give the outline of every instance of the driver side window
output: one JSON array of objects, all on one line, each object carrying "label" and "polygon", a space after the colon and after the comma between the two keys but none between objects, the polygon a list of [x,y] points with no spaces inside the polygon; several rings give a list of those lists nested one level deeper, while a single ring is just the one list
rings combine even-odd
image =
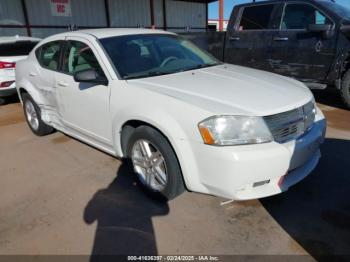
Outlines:
[{"label": "driver side window", "polygon": [[322,13],[314,7],[310,5],[302,4],[288,4],[285,9],[284,17],[282,23],[282,30],[294,29],[307,29],[308,25],[313,24],[333,24],[333,22]]},{"label": "driver side window", "polygon": [[103,75],[103,71],[98,62],[98,61],[90,47],[83,43],[78,41],[68,41],[64,50],[62,67],[62,71],[68,74],[73,75],[78,72],[86,70],[93,69],[100,75]]}]

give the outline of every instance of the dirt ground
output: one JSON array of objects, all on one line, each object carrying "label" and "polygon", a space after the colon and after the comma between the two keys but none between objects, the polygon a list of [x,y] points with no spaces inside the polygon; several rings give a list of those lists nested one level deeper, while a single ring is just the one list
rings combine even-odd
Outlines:
[{"label": "dirt ground", "polygon": [[42,138],[34,136],[26,125],[19,102],[13,98],[0,107],[0,254],[30,254],[34,255],[53,254],[75,255],[108,254],[218,254],[305,254],[317,259],[323,255],[350,254],[350,203],[349,199],[350,185],[350,111],[343,109],[337,94],[322,91],[314,94],[328,120],[327,138],[322,148],[322,160],[314,172],[306,179],[283,194],[261,200],[231,203],[221,207],[219,198],[188,192],[167,204],[155,202],[146,197],[137,186],[128,168],[118,160],[59,132]]}]

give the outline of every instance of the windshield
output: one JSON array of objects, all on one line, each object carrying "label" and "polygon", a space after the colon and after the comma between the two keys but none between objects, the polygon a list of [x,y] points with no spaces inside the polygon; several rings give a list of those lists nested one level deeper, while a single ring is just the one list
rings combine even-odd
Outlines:
[{"label": "windshield", "polygon": [[168,74],[212,66],[220,64],[218,60],[213,57],[190,42],[180,37],[174,35],[150,34],[140,35],[121,36],[102,39],[100,41],[117,71],[123,79],[133,79]]},{"label": "windshield", "polygon": [[346,20],[349,20],[350,22],[350,9],[337,3],[330,1],[324,1],[320,2],[322,5],[331,10],[335,13],[340,17]]}]

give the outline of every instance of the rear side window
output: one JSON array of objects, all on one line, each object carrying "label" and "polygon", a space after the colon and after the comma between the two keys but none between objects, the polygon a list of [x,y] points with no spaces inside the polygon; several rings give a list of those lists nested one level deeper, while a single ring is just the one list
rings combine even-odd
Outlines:
[{"label": "rear side window", "polygon": [[51,42],[46,44],[39,48],[36,52],[37,59],[41,66],[51,70],[57,71],[58,69],[60,57],[61,45],[61,41],[54,41],[56,42]]},{"label": "rear side window", "polygon": [[19,41],[12,43],[0,44],[0,56],[4,57],[9,56],[27,56],[32,50],[36,45],[39,42],[25,41]]},{"label": "rear side window", "polygon": [[272,29],[271,23],[270,23],[275,5],[271,4],[272,5],[263,5],[247,7],[244,8],[239,26],[239,31],[246,30],[257,30]]},{"label": "rear side window", "polygon": [[282,23],[282,29],[305,29],[311,24],[333,24],[333,22],[318,10],[314,7],[310,5],[300,4],[288,4],[285,10],[285,14]]}]

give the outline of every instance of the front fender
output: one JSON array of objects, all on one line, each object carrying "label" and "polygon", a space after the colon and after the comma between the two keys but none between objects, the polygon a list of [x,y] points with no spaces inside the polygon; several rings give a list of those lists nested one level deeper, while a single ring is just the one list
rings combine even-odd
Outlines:
[{"label": "front fender", "polygon": [[113,120],[113,130],[115,130],[114,139],[114,146],[117,156],[121,157],[125,157],[121,145],[121,132],[125,123],[131,120],[142,121],[154,127],[164,134],[169,141],[175,152],[179,161],[186,186],[189,190],[200,192],[205,190],[201,185],[196,161],[191,147],[189,141],[194,141],[191,132],[199,132],[194,125],[193,129],[186,127],[186,123],[180,122],[171,114],[165,111],[159,110],[144,109],[141,114],[135,107],[130,106],[118,112],[118,115],[115,116]]},{"label": "front fender", "polygon": [[124,125],[129,121],[135,120],[144,122],[156,128],[166,136],[170,143],[174,146],[176,140],[185,140],[189,139],[189,138],[185,131],[178,121],[174,117],[168,113],[159,110],[155,111],[148,109],[142,111],[142,113],[138,112],[139,110],[134,107],[128,107],[118,112],[118,113],[114,118],[112,123],[113,129],[115,132],[113,139],[114,147],[118,156],[124,157],[122,150],[121,141],[121,132]]}]

